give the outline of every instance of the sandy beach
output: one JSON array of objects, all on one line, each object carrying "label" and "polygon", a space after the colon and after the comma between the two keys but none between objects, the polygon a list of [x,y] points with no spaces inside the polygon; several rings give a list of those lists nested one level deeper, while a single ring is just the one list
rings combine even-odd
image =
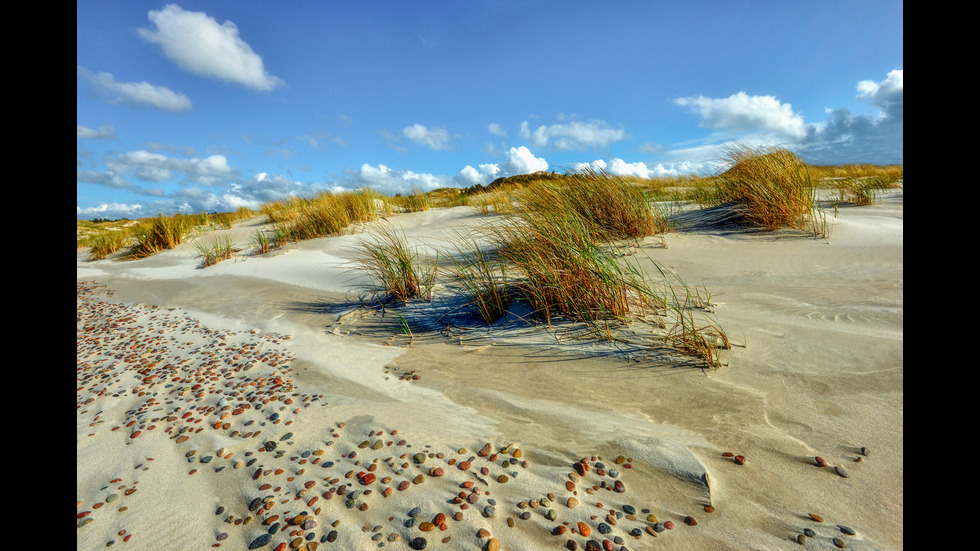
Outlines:
[{"label": "sandy beach", "polygon": [[[649,258],[710,291],[716,317],[735,345],[722,353],[723,367],[712,369],[570,337],[558,329],[511,320],[491,328],[448,323],[457,305],[439,300],[403,309],[412,330],[403,331],[397,311],[361,303],[368,276],[356,268],[357,245],[371,234],[372,222],[346,235],[297,243],[263,256],[241,255],[201,269],[194,240],[140,261],[87,260],[84,249],[77,254],[76,549],[340,549],[617,549],[638,550],[903,549],[903,191],[885,190],[877,204],[829,211],[830,237],[818,239],[713,225],[705,213],[684,213],[675,232],[642,241],[638,258]],[[389,221],[421,246],[437,249],[453,232],[478,227],[489,218],[467,206],[390,216]],[[247,249],[255,221],[217,232]]]}]

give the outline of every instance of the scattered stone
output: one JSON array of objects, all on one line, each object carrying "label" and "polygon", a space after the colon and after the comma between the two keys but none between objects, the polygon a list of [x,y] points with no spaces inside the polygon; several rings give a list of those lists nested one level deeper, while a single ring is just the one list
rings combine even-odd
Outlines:
[{"label": "scattered stone", "polygon": [[251,550],[258,549],[267,545],[268,545],[271,540],[272,536],[266,533],[259,536],[252,541],[249,545],[248,549]]}]

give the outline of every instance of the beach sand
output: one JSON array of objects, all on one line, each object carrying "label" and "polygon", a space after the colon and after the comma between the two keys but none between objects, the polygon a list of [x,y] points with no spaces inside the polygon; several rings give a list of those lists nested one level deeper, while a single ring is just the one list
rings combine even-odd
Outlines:
[{"label": "beach sand", "polygon": [[[395,310],[365,307],[358,298],[369,278],[351,262],[372,224],[348,235],[299,243],[265,256],[241,256],[201,270],[194,241],[138,262],[77,258],[77,549],[247,549],[268,540],[262,549],[413,549],[423,537],[428,549],[569,550],[608,540],[612,549],[794,549],[805,530],[805,549],[903,549],[903,192],[885,192],[877,205],[841,207],[826,240],[711,225],[703,212],[681,216],[682,230],[642,241],[641,254],[711,291],[716,316],[734,344],[714,370],[660,355],[641,356],[511,320],[491,329],[446,325],[446,302],[405,308],[412,334],[402,331]],[[390,216],[414,242],[438,248],[452,231],[478,227],[489,219],[465,207]],[[223,232],[245,248],[255,226],[244,224]]]}]

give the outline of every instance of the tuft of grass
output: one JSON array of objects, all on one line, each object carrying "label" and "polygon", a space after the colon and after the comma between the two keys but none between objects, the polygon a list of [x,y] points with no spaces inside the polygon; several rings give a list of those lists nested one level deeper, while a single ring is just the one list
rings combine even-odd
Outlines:
[{"label": "tuft of grass", "polygon": [[726,148],[725,159],[732,166],[718,177],[718,200],[725,202],[734,201],[744,207],[744,215],[747,220],[771,231],[785,227],[789,227],[812,232],[818,225],[818,217],[815,211],[815,189],[807,165],[793,153],[783,148],[770,147],[756,148],[737,145]]},{"label": "tuft of grass", "polygon": [[388,223],[384,223],[371,239],[362,243],[357,264],[372,275],[376,283],[373,290],[380,295],[384,295],[386,301],[404,304],[411,299],[430,301],[437,271],[438,259],[432,260],[422,255],[418,249],[411,248],[404,232],[399,233]]},{"label": "tuft of grass", "polygon": [[470,305],[474,307],[482,321],[488,325],[492,325],[505,316],[509,306],[512,293],[509,287],[505,266],[496,260],[495,255],[482,245],[473,237],[457,236],[456,241],[456,255],[451,255],[453,264],[450,269],[452,278]]},{"label": "tuft of grass", "polygon": [[277,228],[277,233],[285,232],[285,240],[298,241],[342,234],[352,224],[373,221],[390,211],[390,205],[381,194],[369,188],[364,188],[356,191],[347,191],[335,193],[323,192],[307,198],[294,197],[264,204],[259,211]]},{"label": "tuft of grass", "polygon": [[144,220],[133,228],[133,236],[136,242],[127,253],[127,257],[136,259],[147,257],[167,249],[172,249],[183,242],[186,236],[196,224],[198,218],[192,215],[180,214],[165,216],[161,214],[158,217]]},{"label": "tuft of grass", "polygon": [[87,240],[87,243],[90,248],[89,257],[92,260],[100,260],[122,249],[131,237],[129,231],[115,230],[113,231],[107,231],[94,235]]},{"label": "tuft of grass", "polygon": [[473,197],[470,202],[473,207],[479,212],[483,214],[491,214],[510,215],[515,213],[515,192],[503,189],[497,189],[492,191],[481,193]]},{"label": "tuft of grass", "polygon": [[405,196],[396,196],[394,199],[395,204],[401,208],[406,212],[418,212],[427,211],[431,209],[433,205],[433,201],[431,197],[420,189],[416,188],[409,194]]},{"label": "tuft of grass", "polygon": [[901,186],[894,176],[880,175],[872,175],[874,176],[835,178],[832,182],[832,186],[837,189],[839,202],[847,202],[859,205],[871,205],[876,203],[881,190],[890,189]]},{"label": "tuft of grass", "polygon": [[585,169],[558,180],[552,179],[539,182],[525,189],[520,196],[520,203],[525,212],[524,219],[542,215],[550,218],[569,217],[577,218],[588,225],[598,240],[638,239],[663,230],[668,226],[653,209],[640,187],[622,178],[591,169]]},{"label": "tuft of grass", "polygon": [[273,247],[272,237],[268,232],[261,229],[256,229],[252,235],[251,243],[252,243],[255,254],[265,254],[271,251]]},{"label": "tuft of grass", "polygon": [[216,264],[233,256],[235,249],[230,238],[227,236],[213,238],[210,243],[197,243],[198,257],[202,259],[202,267],[208,267]]}]

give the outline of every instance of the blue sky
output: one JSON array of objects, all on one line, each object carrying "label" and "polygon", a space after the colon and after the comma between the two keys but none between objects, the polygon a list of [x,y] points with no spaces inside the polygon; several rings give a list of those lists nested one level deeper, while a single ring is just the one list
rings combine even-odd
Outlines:
[{"label": "blue sky", "polygon": [[589,164],[613,173],[646,176],[717,172],[723,145],[734,142],[787,147],[814,164],[903,163],[903,5],[901,1],[591,1],[260,1],[256,0],[153,2],[138,0],[78,0],[77,6],[77,218],[133,218],[178,212],[227,211],[289,196],[370,186],[389,194],[488,183],[498,177],[541,170],[568,171]]}]

